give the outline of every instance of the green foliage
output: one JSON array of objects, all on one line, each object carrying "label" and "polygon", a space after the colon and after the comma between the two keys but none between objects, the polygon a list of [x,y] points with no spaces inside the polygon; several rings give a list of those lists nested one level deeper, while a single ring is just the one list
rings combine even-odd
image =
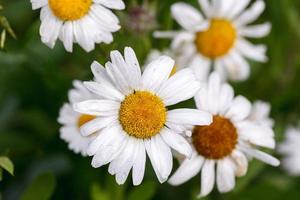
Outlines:
[{"label": "green foliage", "polygon": [[53,193],[56,186],[56,182],[55,177],[53,174],[54,173],[43,173],[34,179],[31,183],[26,189],[24,193],[22,194],[21,199],[22,200],[46,200],[50,199]]},{"label": "green foliage", "polygon": [[0,181],[2,180],[3,174],[3,169],[10,173],[12,175],[14,175],[14,166],[12,162],[8,157],[0,156]]},{"label": "green foliage", "polygon": [[128,200],[148,200],[152,199],[156,191],[156,188],[157,186],[155,182],[150,182],[145,181],[140,187],[137,187],[132,190],[131,191],[128,196]]},{"label": "green foliage", "polygon": [[[15,33],[10,25],[10,24],[5,16],[2,16],[0,13],[0,28],[2,28],[3,29],[0,36],[0,49],[3,49],[5,44],[6,38],[6,32],[8,32],[12,38],[16,39],[17,38]],[[0,7],[0,11],[3,10],[3,6],[1,4]]]}]

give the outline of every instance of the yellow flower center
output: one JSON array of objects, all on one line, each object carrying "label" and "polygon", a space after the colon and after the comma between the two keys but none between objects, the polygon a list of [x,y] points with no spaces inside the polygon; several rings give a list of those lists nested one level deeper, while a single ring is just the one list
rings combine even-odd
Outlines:
[{"label": "yellow flower center", "polygon": [[125,100],[121,103],[119,114],[119,119],[124,131],[129,135],[141,139],[149,138],[159,133],[159,131],[163,128],[166,121],[167,111],[164,104],[161,99],[157,96],[149,92],[145,91],[137,91],[127,96],[126,96]]},{"label": "yellow flower center", "polygon": [[238,137],[237,132],[235,127],[230,120],[217,115],[213,117],[213,123],[208,126],[196,126],[193,131],[192,138],[193,144],[198,153],[204,157],[208,159],[221,159],[231,154],[237,143],[237,139]]},{"label": "yellow flower center", "polygon": [[83,114],[83,115],[80,116],[77,122],[77,127],[79,128],[86,123],[96,118],[96,116]]},{"label": "yellow flower center", "polygon": [[229,52],[229,51],[233,46],[235,42],[236,38],[236,30],[235,28],[230,21],[223,19],[212,19],[211,22],[210,26],[207,31],[199,32],[197,33],[195,42],[198,52],[207,57],[213,59],[223,56]]},{"label": "yellow flower center", "polygon": [[81,18],[87,14],[89,10],[92,3],[92,0],[48,0],[50,9],[51,9],[54,15],[62,20],[66,21],[71,20],[77,20]]}]

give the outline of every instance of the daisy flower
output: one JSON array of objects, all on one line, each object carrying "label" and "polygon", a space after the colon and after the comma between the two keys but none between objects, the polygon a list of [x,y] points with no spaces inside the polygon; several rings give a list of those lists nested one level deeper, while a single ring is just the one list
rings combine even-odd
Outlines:
[{"label": "daisy flower", "polygon": [[92,135],[89,137],[83,137],[80,133],[80,127],[84,124],[93,119],[95,119],[95,115],[90,115],[80,114],[74,111],[72,105],[74,103],[97,97],[95,95],[85,88],[82,82],[76,80],[73,83],[74,88],[70,90],[68,95],[69,97],[69,102],[64,104],[61,109],[59,114],[58,121],[62,126],[60,130],[60,137],[69,144],[69,149],[73,150],[76,153],[80,153],[84,156],[86,156],[86,150],[91,140],[96,135]]},{"label": "daisy flower", "polygon": [[271,26],[269,22],[258,25],[248,25],[258,18],[265,8],[265,3],[261,0],[256,1],[248,8],[250,0],[216,0],[212,1],[206,0],[198,0],[204,15],[203,15],[195,8],[183,2],[173,4],[171,8],[172,14],[174,18],[183,30],[176,32],[171,31],[154,33],[156,37],[166,37],[173,38],[171,48],[175,49],[179,49],[186,54],[188,60],[189,60],[198,67],[209,67],[213,66],[216,71],[224,78],[228,78],[232,80],[244,80],[248,78],[250,69],[249,64],[245,58],[251,59],[260,62],[266,62],[266,45],[255,45],[250,43],[246,38],[260,38],[266,36],[270,31]]},{"label": "daisy flower", "polygon": [[41,21],[40,32],[42,42],[51,48],[54,47],[57,39],[62,41],[66,50],[72,53],[73,47],[73,43],[78,43],[85,51],[89,52],[95,48],[95,43],[101,43],[103,42],[108,44],[112,42],[113,40],[112,32],[116,32],[120,29],[119,20],[110,9],[116,9],[120,10],[125,8],[124,2],[121,0],[31,0],[33,10],[41,8],[41,13],[40,17]]},{"label": "daisy flower", "polygon": [[290,175],[295,176],[299,176],[300,174],[300,154],[299,150],[300,140],[300,128],[298,128],[292,127],[288,128],[285,134],[285,140],[280,144],[278,148],[278,152],[282,154],[284,157],[282,160],[282,165],[284,168]]},{"label": "daisy flower", "polygon": [[218,190],[223,193],[232,190],[235,185],[235,176],[243,176],[247,173],[248,162],[247,157],[251,156],[271,165],[275,166],[279,166],[279,161],[275,158],[259,150],[258,147],[274,148],[275,144],[274,138],[268,135],[273,135],[272,129],[266,126],[262,126],[247,119],[251,110],[251,104],[247,99],[241,96],[234,97],[234,92],[231,86],[226,83],[222,83],[218,74],[214,73],[209,78],[206,85],[195,95],[195,100],[197,108],[208,112],[213,115],[213,123],[208,126],[195,126],[193,130],[190,142],[193,146],[193,153],[191,159],[185,159],[177,170],[170,179],[169,183],[173,185],[178,185],[187,181],[196,175],[201,171],[201,192],[199,196],[206,196],[211,192],[216,181]]},{"label": "daisy flower", "polygon": [[97,82],[85,82],[85,86],[92,92],[102,97],[104,100],[98,100],[92,99],[74,104],[74,109],[79,113],[91,115],[96,115],[98,118],[87,123],[80,128],[83,135],[87,136],[94,133],[95,131],[99,131],[99,135],[92,141],[87,150],[88,155],[93,156],[92,162],[92,166],[96,168],[109,163],[109,173],[116,176],[116,182],[121,185],[125,182],[130,171],[132,168],[132,177],[134,185],[139,185],[142,181],[144,175],[146,159],[146,154],[148,155],[158,179],[161,183],[167,180],[172,168],[172,157],[171,148],[188,157],[191,156],[192,150],[189,144],[182,135],[186,129],[185,126],[202,125],[207,125],[211,123],[212,119],[211,114],[200,110],[192,109],[180,109],[168,110],[168,106],[173,105],[193,97],[199,88],[199,84],[196,80],[192,70],[188,69],[182,70],[169,78],[171,72],[175,62],[167,56],[163,56],[153,61],[147,66],[142,75],[139,63],[134,52],[130,47],[125,48],[124,57],[117,51],[111,51],[111,62],[107,62],[104,67],[95,61],[91,67]]}]

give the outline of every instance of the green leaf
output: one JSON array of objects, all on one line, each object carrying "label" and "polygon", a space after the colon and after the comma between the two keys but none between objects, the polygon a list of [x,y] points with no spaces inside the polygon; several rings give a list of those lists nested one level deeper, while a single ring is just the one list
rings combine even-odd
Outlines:
[{"label": "green leaf", "polygon": [[21,200],[49,200],[52,195],[55,189],[56,183],[55,176],[52,174],[54,173],[46,172],[48,173],[44,173],[35,178],[29,186],[22,195],[21,198]]},{"label": "green leaf", "polygon": [[156,188],[156,184],[153,182],[149,182],[151,181],[147,182],[146,182],[142,185],[133,189],[129,194],[128,200],[148,200],[152,199],[152,198],[155,194]]},{"label": "green leaf", "polygon": [[11,27],[6,17],[2,16],[0,16],[0,25],[10,34],[12,38],[16,39],[17,38],[15,33]]},{"label": "green leaf", "polygon": [[0,37],[0,49],[3,49],[5,44],[6,36],[6,30],[3,30]]},{"label": "green leaf", "polygon": [[4,180],[3,179],[3,170],[4,169],[0,168],[0,181]]},{"label": "green leaf", "polygon": [[101,187],[99,184],[95,183],[93,185],[92,183],[91,190],[91,194],[90,192],[91,198],[93,200],[109,200],[111,199],[109,194],[102,188]]},{"label": "green leaf", "polygon": [[7,157],[1,156],[0,159],[0,167],[4,169],[12,175],[14,175],[14,166],[11,160]]}]

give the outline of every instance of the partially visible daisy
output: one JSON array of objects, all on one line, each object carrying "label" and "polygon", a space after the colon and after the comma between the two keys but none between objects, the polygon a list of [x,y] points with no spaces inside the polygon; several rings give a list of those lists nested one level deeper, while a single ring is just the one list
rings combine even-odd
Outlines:
[{"label": "partially visible daisy", "polygon": [[60,135],[61,139],[62,139],[68,143],[69,149],[73,150],[76,153],[80,153],[84,156],[86,156],[86,150],[91,140],[95,135],[88,137],[83,137],[80,132],[80,127],[89,121],[95,118],[97,116],[91,115],[79,114],[73,110],[72,104],[89,99],[93,98],[97,98],[95,95],[85,88],[82,82],[76,80],[73,83],[74,88],[70,90],[68,95],[69,97],[69,102],[64,104],[61,109],[59,114],[58,121],[62,126],[60,130]]},{"label": "partially visible daisy", "polygon": [[59,39],[63,42],[64,46],[67,51],[72,52],[73,48],[73,43],[78,43],[85,51],[89,52],[95,48],[95,44],[104,42],[105,43],[111,43],[113,40],[112,32],[116,32],[120,29],[119,20],[110,9],[116,9],[120,10],[125,8],[124,2],[121,0],[31,0],[33,10],[41,8],[41,13],[40,17],[41,21],[40,32],[42,42],[51,48],[55,47],[56,40]]},{"label": "partially visible daisy", "polygon": [[270,117],[270,113],[271,107],[269,103],[262,101],[258,100],[254,102],[249,116],[248,115],[248,120],[255,122],[259,124],[271,127],[275,126],[274,125],[274,120]]},{"label": "partially visible daisy", "polygon": [[251,103],[244,97],[240,96],[234,97],[234,92],[231,86],[226,83],[222,83],[218,74],[214,73],[210,76],[206,85],[196,94],[195,99],[197,108],[209,112],[213,115],[213,123],[208,126],[195,126],[192,133],[192,137],[190,142],[193,146],[193,154],[191,159],[185,159],[178,169],[170,179],[169,183],[173,185],[179,185],[189,180],[201,171],[201,192],[199,196],[206,196],[211,192],[214,186],[215,181],[219,191],[223,193],[232,190],[235,186],[235,176],[244,176],[247,171],[248,163],[247,156],[256,158],[264,162],[277,167],[280,163],[277,159],[259,150],[258,147],[274,148],[275,144],[273,133],[272,129],[254,122],[247,119],[251,110]]},{"label": "partially visible daisy", "polygon": [[245,58],[251,59],[260,62],[267,62],[266,45],[255,45],[250,43],[246,38],[260,38],[266,36],[270,31],[271,26],[269,22],[258,25],[248,25],[258,18],[265,8],[265,3],[261,0],[256,1],[248,8],[250,0],[219,0],[215,1],[203,0],[199,0],[204,16],[195,8],[183,2],[176,3],[171,7],[172,14],[178,24],[182,26],[183,30],[176,32],[169,31],[165,32],[159,32],[155,33],[155,37],[170,37],[174,39],[170,48],[177,49],[181,49],[182,52],[186,52],[187,59],[199,67],[213,66],[216,71],[225,78],[233,80],[244,80],[249,77],[250,67],[248,62]]},{"label": "partially visible daisy", "polygon": [[299,150],[300,142],[300,128],[298,128],[292,127],[288,128],[285,134],[285,139],[278,147],[278,152],[282,154],[284,156],[282,160],[282,165],[284,168],[290,175],[295,176],[300,176],[300,154]]},{"label": "partially visible daisy", "polygon": [[146,65],[147,64],[154,60],[163,55],[166,55],[174,59],[175,60],[175,64],[171,73],[171,75],[184,68],[190,67],[194,72],[198,81],[206,81],[208,77],[210,68],[207,66],[205,66],[205,65],[200,68],[193,70],[197,65],[197,63],[191,63],[190,60],[187,59],[186,52],[181,52],[177,51],[174,49],[166,49],[162,51],[156,50],[158,49],[153,49],[153,51],[152,49],[147,57],[146,61]]},{"label": "partially visible daisy", "polygon": [[152,62],[147,66],[142,75],[139,63],[133,50],[127,47],[125,50],[124,57],[117,51],[111,52],[111,62],[106,63],[105,68],[98,63],[94,62],[91,66],[96,82],[85,82],[85,86],[92,92],[101,96],[103,100],[92,99],[74,104],[74,109],[80,113],[91,115],[96,115],[98,118],[87,123],[80,128],[83,135],[87,136],[94,133],[95,131],[99,131],[99,135],[92,141],[87,151],[88,155],[93,156],[92,162],[92,166],[96,168],[109,163],[109,173],[116,176],[116,182],[121,185],[125,182],[130,171],[132,168],[132,177],[134,185],[138,185],[143,181],[146,158],[146,154],[148,155],[158,179],[161,183],[167,180],[172,168],[172,157],[171,148],[188,157],[191,156],[192,150],[189,144],[181,134],[184,134],[187,126],[200,125],[209,125],[212,120],[211,114],[200,110],[192,109],[180,109],[168,110],[168,106],[173,105],[185,100],[192,98],[198,90],[200,86],[191,69],[185,69],[178,72],[169,78],[171,72],[175,62],[170,58],[166,56],[162,56]]}]

